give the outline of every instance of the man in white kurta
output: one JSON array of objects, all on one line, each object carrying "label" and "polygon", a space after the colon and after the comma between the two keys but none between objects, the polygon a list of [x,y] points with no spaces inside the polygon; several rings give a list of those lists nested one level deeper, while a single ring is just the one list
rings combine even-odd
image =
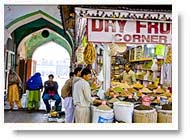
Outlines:
[{"label": "man in white kurta", "polygon": [[[91,89],[89,84],[88,81],[91,77],[91,73],[90,70],[85,68],[81,73],[82,78],[77,82],[74,84],[73,85],[73,100],[75,107],[75,122],[78,123],[90,123],[90,104],[92,104],[95,99],[92,97],[91,96]],[[97,102],[100,103],[102,102],[98,102],[98,100],[97,99]]]},{"label": "man in white kurta", "polygon": [[80,76],[82,68],[78,67],[74,70],[74,73],[74,77],[72,77],[73,75],[71,74],[72,72],[70,74],[70,79],[66,81],[66,82],[61,91],[62,91],[62,96],[64,99],[65,116],[65,123],[74,123],[74,110],[75,108],[73,102],[72,92],[73,84],[77,82],[80,78],[79,76]]}]

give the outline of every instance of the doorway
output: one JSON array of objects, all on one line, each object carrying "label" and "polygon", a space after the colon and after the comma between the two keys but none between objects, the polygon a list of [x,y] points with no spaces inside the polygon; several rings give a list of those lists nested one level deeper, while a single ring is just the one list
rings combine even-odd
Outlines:
[{"label": "doorway", "polygon": [[[42,45],[35,50],[32,56],[32,60],[36,61],[36,63],[35,67],[36,67],[35,71],[41,73],[41,75],[43,83],[47,80],[48,80],[48,76],[49,74],[53,74],[54,76],[54,81],[57,81],[59,87],[58,90],[59,95],[61,95],[61,89],[67,79],[69,79],[70,65],[70,61],[71,59],[69,54],[67,50],[58,44],[52,41]],[[40,109],[45,109],[45,106],[42,99],[41,98],[41,102]],[[62,101],[63,103],[63,98]],[[33,71],[32,72],[33,74]]]}]

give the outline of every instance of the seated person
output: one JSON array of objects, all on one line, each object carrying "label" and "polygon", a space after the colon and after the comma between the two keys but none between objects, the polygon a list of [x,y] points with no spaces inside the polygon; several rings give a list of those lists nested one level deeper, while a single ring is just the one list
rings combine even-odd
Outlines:
[{"label": "seated person", "polygon": [[55,100],[56,100],[55,104],[55,108],[56,112],[58,110],[58,106],[61,102],[61,97],[59,95],[57,89],[58,91],[58,83],[55,81],[53,81],[54,76],[51,74],[48,76],[49,80],[44,83],[44,92],[42,98],[46,106],[47,113],[49,113],[51,109],[50,106],[49,101],[50,99]]}]

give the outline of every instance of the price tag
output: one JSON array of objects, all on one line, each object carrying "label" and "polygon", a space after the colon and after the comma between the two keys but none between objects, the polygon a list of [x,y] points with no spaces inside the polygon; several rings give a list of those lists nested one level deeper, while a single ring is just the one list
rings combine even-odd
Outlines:
[{"label": "price tag", "polygon": [[156,90],[153,90],[153,93],[156,94]]},{"label": "price tag", "polygon": [[106,105],[106,101],[102,101],[102,105]]},{"label": "price tag", "polygon": [[157,96],[157,100],[160,101],[160,96]]},{"label": "price tag", "polygon": [[132,98],[132,95],[129,95],[128,98]]},{"label": "price tag", "polygon": [[165,46],[160,44],[156,46],[156,55],[159,56],[164,56],[165,50]]},{"label": "price tag", "polygon": [[149,84],[152,84],[152,82],[149,82]]}]

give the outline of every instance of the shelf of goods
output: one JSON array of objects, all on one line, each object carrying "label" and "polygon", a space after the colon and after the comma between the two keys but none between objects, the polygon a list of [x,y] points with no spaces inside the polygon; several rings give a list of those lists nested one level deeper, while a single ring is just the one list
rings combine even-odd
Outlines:
[{"label": "shelf of goods", "polygon": [[101,55],[97,55],[97,60],[96,58],[97,63],[96,61],[96,67],[95,65],[96,69],[95,67],[97,73],[99,73],[101,70],[103,63],[103,56]]},{"label": "shelf of goods", "polygon": [[[153,71],[149,68],[134,68],[133,66],[133,70],[136,74],[136,80],[138,80],[142,82],[154,82],[153,77]],[[158,69],[157,71],[154,71],[154,73],[158,79],[160,76],[160,72],[162,72]]]},{"label": "shelf of goods", "polygon": [[96,47],[96,52],[97,52],[96,56],[95,69],[97,73],[101,73],[100,72],[102,68],[103,62],[103,50],[98,47]]},{"label": "shelf of goods", "polygon": [[158,65],[158,69],[154,71],[153,72],[151,68],[153,64],[152,58],[141,58],[143,59],[134,60],[131,62],[132,66],[132,70],[136,73],[136,79],[145,85],[149,82],[155,82],[155,80],[159,82],[158,80],[160,80],[161,71],[159,66]]},{"label": "shelf of goods", "polygon": [[[142,59],[144,60],[142,61],[146,60],[143,58],[144,54],[144,47],[140,45],[141,46],[136,46],[135,48],[131,48],[129,51],[129,62],[136,62],[136,59],[138,61]],[[152,59],[147,59],[150,60]]]},{"label": "shelf of goods", "polygon": [[153,71],[152,70],[153,61],[155,61],[156,60],[152,58],[155,57],[155,48],[149,48],[145,45],[140,45],[133,48],[129,49],[129,62],[130,62],[132,66],[132,70],[136,73],[136,77],[137,81],[141,81],[140,82],[145,85],[149,83],[147,82],[158,82],[158,84],[160,79],[161,73],[161,69],[160,64],[158,64],[161,60],[160,59],[156,59],[159,61],[157,61],[158,69]]},{"label": "shelf of goods", "polygon": [[119,55],[117,56],[112,56],[111,59],[111,78],[113,79],[114,78],[119,80],[119,76],[125,69],[125,67],[124,66],[126,61],[125,60],[123,57],[124,56]]},{"label": "shelf of goods", "polygon": [[131,60],[128,62],[141,62],[148,61],[152,61],[152,58],[142,58],[140,59]]},{"label": "shelf of goods", "polygon": [[[152,71],[151,69],[141,68],[135,68],[135,70],[148,71]],[[160,72],[160,70],[156,70],[158,71],[153,71],[155,72]]]}]

